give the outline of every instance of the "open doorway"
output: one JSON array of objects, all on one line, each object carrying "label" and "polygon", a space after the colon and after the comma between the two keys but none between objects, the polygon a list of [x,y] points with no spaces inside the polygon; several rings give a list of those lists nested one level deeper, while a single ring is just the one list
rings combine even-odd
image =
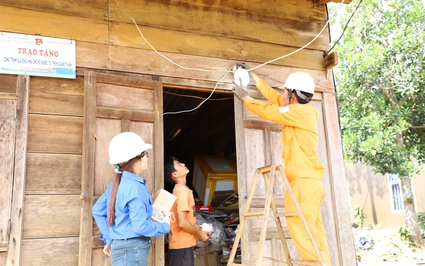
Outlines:
[{"label": "open doorway", "polygon": [[[232,93],[226,92],[215,92],[210,99],[205,102],[198,108],[195,108],[210,95],[210,91],[202,91],[183,89],[163,88],[164,128],[164,155],[172,155],[176,157],[187,166],[190,171],[187,177],[187,183],[190,188],[194,190],[193,179],[195,156],[204,155],[218,156],[223,155],[231,157],[236,162],[236,156],[234,110],[234,98]],[[168,191],[173,190],[165,185]]]},{"label": "open doorway", "polygon": [[[234,97],[232,92],[216,92],[200,106],[202,102],[210,96],[210,91],[168,88],[163,87],[164,131],[164,156],[176,156],[181,162],[185,163],[190,172],[186,179],[186,184],[193,192],[197,208],[203,205],[215,206],[211,199],[214,194],[216,203],[220,198],[213,192],[217,191],[224,200],[229,197],[224,193],[237,194],[236,151],[234,105]],[[204,220],[209,222],[213,221],[214,231],[207,246],[203,246],[202,242],[198,242],[194,250],[195,258],[195,266],[202,265],[218,265],[222,260],[222,239],[225,234],[222,221],[229,217],[227,212],[217,211],[218,215],[223,214],[225,215],[211,220]],[[234,180],[222,179],[209,182],[208,178],[204,179],[205,175],[200,178],[199,162],[200,158],[208,158],[209,162],[229,162],[234,170]],[[165,265],[168,265],[168,239],[165,243]],[[165,189],[172,193],[173,185],[165,184]],[[213,210],[204,218],[214,217],[215,210]],[[215,163],[213,172],[220,167],[222,163]],[[239,211],[236,197],[236,206],[235,211]],[[205,216],[205,211],[201,211],[201,216]],[[202,222],[197,215],[198,223]],[[201,185],[200,180],[204,180]]]}]

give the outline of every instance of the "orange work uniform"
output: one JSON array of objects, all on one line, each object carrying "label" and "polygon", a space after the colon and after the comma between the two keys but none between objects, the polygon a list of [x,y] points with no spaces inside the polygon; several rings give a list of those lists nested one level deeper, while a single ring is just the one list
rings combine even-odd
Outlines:
[{"label": "orange work uniform", "polygon": [[[293,191],[299,203],[304,216],[314,237],[323,258],[327,266],[331,266],[330,256],[325,233],[322,221],[320,208],[324,197],[324,188],[321,180],[323,176],[325,169],[323,165],[319,160],[316,155],[318,144],[318,111],[314,109],[310,103],[304,104],[292,104],[287,106],[283,106],[283,102],[282,95],[267,84],[264,80],[260,79],[255,85],[270,103],[265,103],[259,100],[249,98],[245,100],[245,105],[249,111],[256,114],[262,118],[283,125],[281,141],[284,147],[282,153],[282,157],[284,161],[284,169]],[[286,219],[288,229],[292,239],[300,255],[303,260],[320,261],[299,216],[288,216]],[[296,208],[287,192],[286,192],[284,201],[285,207],[285,211],[290,212],[296,211]]]}]

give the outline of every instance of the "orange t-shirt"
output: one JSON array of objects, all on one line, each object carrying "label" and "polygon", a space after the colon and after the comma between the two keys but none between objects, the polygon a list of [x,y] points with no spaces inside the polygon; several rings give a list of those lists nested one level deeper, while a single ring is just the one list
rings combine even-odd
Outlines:
[{"label": "orange t-shirt", "polygon": [[188,187],[184,185],[176,184],[173,190],[173,194],[178,197],[171,210],[176,218],[175,221],[170,223],[171,229],[169,233],[169,249],[178,249],[187,248],[195,246],[198,240],[197,237],[187,232],[180,228],[177,221],[179,212],[187,212],[187,220],[191,223],[196,226],[197,221],[194,212],[195,204],[192,192]]}]

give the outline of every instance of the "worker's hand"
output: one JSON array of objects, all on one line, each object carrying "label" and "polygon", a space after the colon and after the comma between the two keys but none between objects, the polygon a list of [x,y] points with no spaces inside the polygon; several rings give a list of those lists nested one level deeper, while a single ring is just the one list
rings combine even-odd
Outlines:
[{"label": "worker's hand", "polygon": [[235,83],[234,82],[234,87],[233,87],[232,91],[241,101],[246,96],[248,96],[248,92],[242,85],[242,80],[240,79],[239,85]]},{"label": "worker's hand", "polygon": [[169,212],[165,214],[165,222],[169,224],[169,226],[172,221],[173,223],[176,222],[174,214],[175,213]]},{"label": "worker's hand", "polygon": [[236,63],[236,69],[239,68],[239,67],[244,69],[247,70],[252,69],[244,62],[240,63]]},{"label": "worker's hand", "polygon": [[104,246],[103,251],[104,254],[108,256],[110,256],[111,252],[111,246]]},{"label": "worker's hand", "polygon": [[198,236],[199,240],[204,242],[210,240],[210,232],[200,231],[199,230],[199,234]]}]

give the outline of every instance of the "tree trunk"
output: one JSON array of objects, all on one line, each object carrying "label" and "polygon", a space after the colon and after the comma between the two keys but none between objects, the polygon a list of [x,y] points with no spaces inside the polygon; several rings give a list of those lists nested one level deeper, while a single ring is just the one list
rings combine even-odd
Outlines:
[{"label": "tree trunk", "polygon": [[408,177],[401,178],[402,188],[402,193],[404,201],[405,215],[405,220],[406,226],[412,228],[415,245],[418,247],[424,247],[424,242],[422,238],[419,225],[414,203],[414,197],[412,189],[412,179]]}]

